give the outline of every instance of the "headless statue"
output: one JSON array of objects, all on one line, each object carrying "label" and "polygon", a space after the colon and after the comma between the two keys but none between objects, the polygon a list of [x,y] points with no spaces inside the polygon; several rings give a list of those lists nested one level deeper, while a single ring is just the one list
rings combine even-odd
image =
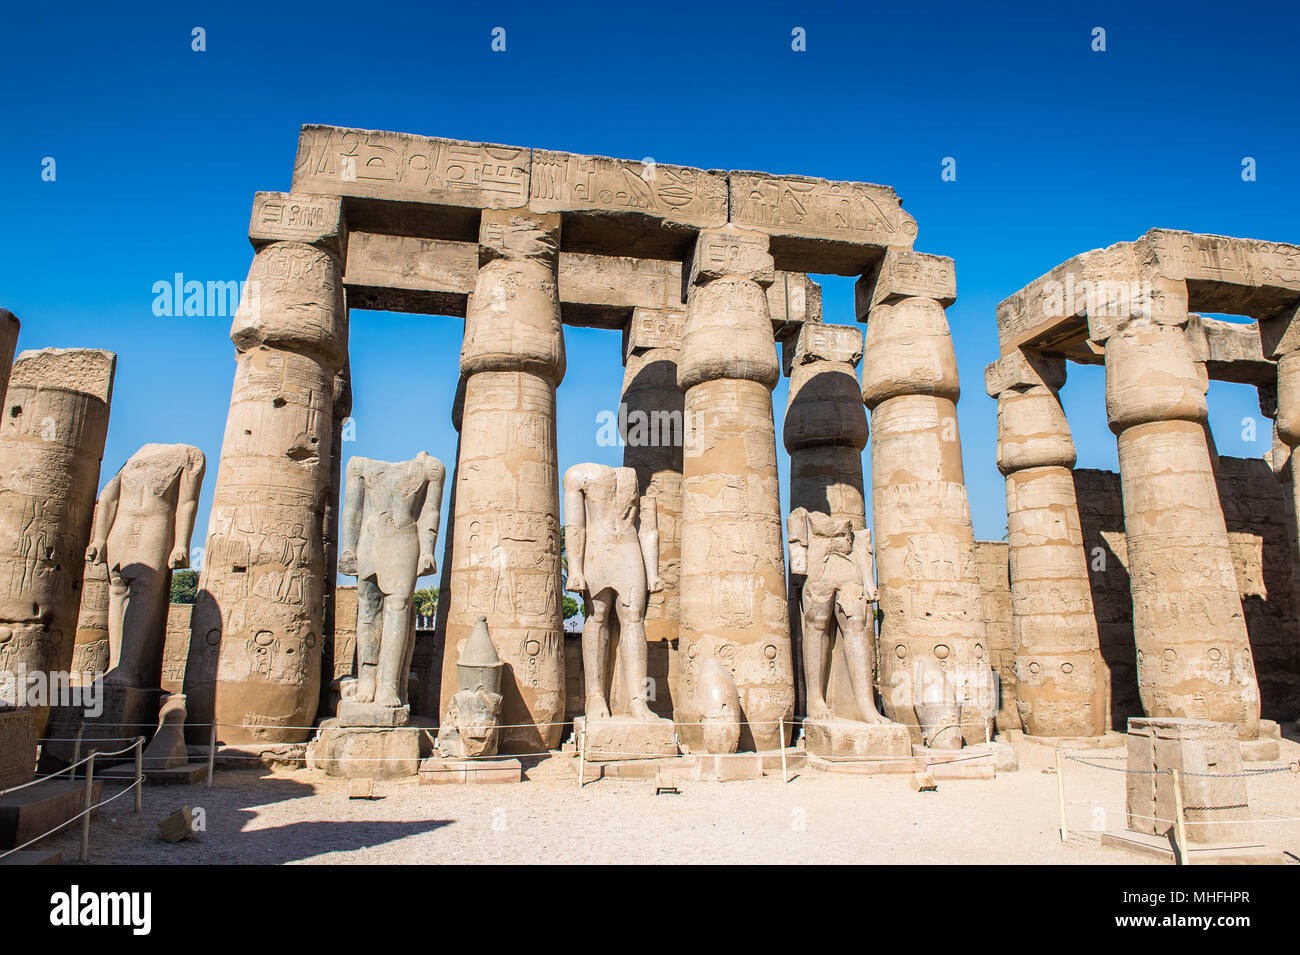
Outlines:
[{"label": "headless statue", "polygon": [[871,533],[867,530],[854,530],[850,521],[799,508],[791,512],[788,522],[792,572],[807,574],[802,593],[803,649],[808,719],[826,721],[843,717],[835,713],[827,698],[833,640],[836,630],[844,650],[853,698],[863,723],[889,723],[876,707],[874,696],[874,645],[871,618],[873,604],[877,599]]},{"label": "headless statue", "polygon": [[569,469],[564,478],[566,541],[569,563],[568,590],[584,595],[588,610],[581,638],[585,679],[585,714],[589,720],[611,717],[607,695],[610,624],[611,611],[616,611],[620,635],[618,651],[628,703],[626,717],[639,720],[658,720],[647,704],[647,649],[644,620],[649,594],[662,588],[659,576],[657,511],[653,497],[642,498],[638,522],[638,481],[635,469],[582,463]]},{"label": "headless statue", "polygon": [[171,570],[189,567],[189,547],[206,460],[198,448],[181,444],[147,444],[134,454],[101,492],[86,560],[108,564],[109,584],[108,640],[109,654],[107,683],[152,689],[160,684]]},{"label": "headless statue", "polygon": [[387,462],[355,457],[348,462],[338,572],[357,577],[358,613],[356,627],[357,678],[354,701],[399,709],[407,705],[407,683],[414,642],[410,625],[416,579],[436,571],[434,552],[438,532],[445,471],[441,462],[422,451],[411,461]]}]

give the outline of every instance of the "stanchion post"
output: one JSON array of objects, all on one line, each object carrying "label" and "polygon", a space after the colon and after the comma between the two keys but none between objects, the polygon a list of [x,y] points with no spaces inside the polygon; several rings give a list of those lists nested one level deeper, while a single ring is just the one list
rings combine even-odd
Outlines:
[{"label": "stanchion post", "polygon": [[788,783],[786,747],[784,732],[784,720],[782,715],[779,719],[779,739],[781,747],[781,758],[783,783]]},{"label": "stanchion post", "polygon": [[95,754],[93,750],[88,759],[85,779],[84,802],[82,820],[82,831],[80,855],[80,861],[84,863],[88,862],[89,852],[90,817],[93,800],[93,783]]},{"label": "stanchion post", "polygon": [[144,737],[140,736],[136,738],[135,753],[135,814],[142,814],[142,790],[144,778],[143,771],[143,755]]},{"label": "stanchion post", "polygon": [[1178,857],[1180,865],[1190,865],[1187,837],[1185,828],[1184,809],[1181,782],[1181,775],[1177,769],[1171,769],[1175,812],[1175,829],[1178,846]]},{"label": "stanchion post", "polygon": [[76,774],[75,766],[79,762],[80,756],[81,744],[84,727],[84,721],[80,721],[78,727],[74,741],[74,747],[72,759],[73,768],[71,771],[71,778],[75,780]]},{"label": "stanchion post", "polygon": [[217,725],[214,723],[211,728],[206,785],[208,789],[212,789],[217,739]]},{"label": "stanchion post", "polygon": [[1060,820],[1060,834],[1061,842],[1065,843],[1067,839],[1066,802],[1064,779],[1064,760],[1061,750],[1056,751],[1056,764],[1058,783],[1058,800]]},{"label": "stanchion post", "polygon": [[585,770],[585,751],[586,741],[585,722],[584,725],[584,730],[579,742],[579,763],[578,784],[580,790],[583,787]]}]

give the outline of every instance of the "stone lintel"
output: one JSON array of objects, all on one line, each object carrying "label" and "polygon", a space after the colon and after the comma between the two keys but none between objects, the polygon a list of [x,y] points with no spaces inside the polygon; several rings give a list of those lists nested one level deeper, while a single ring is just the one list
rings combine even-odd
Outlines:
[{"label": "stone lintel", "polygon": [[1264,355],[1259,324],[1255,322],[1239,323],[1192,314],[1187,324],[1187,337],[1193,360],[1205,363],[1210,379],[1257,385],[1276,384],[1277,363]]},{"label": "stone lintel", "polygon": [[868,272],[886,248],[911,249],[917,234],[915,219],[902,209],[900,199],[891,187],[867,183],[834,181],[797,175],[782,176],[753,171],[733,171],[728,174],[732,223],[765,232],[772,237],[770,250],[778,267],[794,271],[855,276]]},{"label": "stone lintel", "polygon": [[345,256],[346,232],[343,216],[342,201],[339,197],[272,192],[256,192],[249,227],[249,239],[255,249],[275,241],[294,241],[312,244],[333,252],[341,258]]},{"label": "stone lintel", "polygon": [[1234,237],[1159,229],[1152,229],[1137,241],[1155,261],[1162,276],[1186,282],[1190,308],[1199,311],[1245,315],[1258,320],[1293,314],[1300,301],[1300,245]]},{"label": "stone lintel", "polygon": [[909,297],[922,297],[937,300],[945,309],[956,301],[955,270],[953,260],[948,257],[905,250],[890,249],[872,272],[862,274],[855,285],[855,311],[859,322],[866,322],[871,309],[882,303],[891,303]]},{"label": "stone lintel", "polygon": [[528,205],[531,151],[525,147],[469,142],[401,133],[306,124],[301,128],[291,191],[421,203],[439,206],[480,209],[524,208]]}]

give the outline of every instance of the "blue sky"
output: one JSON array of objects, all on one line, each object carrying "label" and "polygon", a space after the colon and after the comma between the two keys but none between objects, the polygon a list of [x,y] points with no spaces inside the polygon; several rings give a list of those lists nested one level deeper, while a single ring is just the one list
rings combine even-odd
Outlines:
[{"label": "blue sky", "polygon": [[[244,280],[252,256],[245,235],[254,191],[289,188],[299,124],[326,123],[585,152],[713,168],[752,169],[890,184],[919,223],[918,250],[955,257],[959,300],[948,312],[964,387],[958,415],[977,537],[999,539],[1006,529],[1003,482],[994,465],[994,403],[983,392],[983,368],[996,357],[995,303],[1070,256],[1163,227],[1286,241],[1300,241],[1296,39],[1300,18],[1293,5],[1088,3],[1055,10],[1044,4],[662,4],[337,4],[322,0],[310,6],[232,3],[7,5],[0,21],[0,109],[6,132],[0,159],[0,301],[24,323],[18,347],[83,346],[113,349],[120,357],[101,485],[144,442],[188,442],[203,448],[209,465],[193,544],[202,545],[234,371],[228,318],[156,318],[152,285],[179,272],[198,281]],[[399,460],[424,449],[452,465],[456,438],[449,419],[462,323],[456,318],[353,312],[352,351],[357,439],[345,453]],[[621,449],[597,446],[597,412],[616,407],[622,375],[617,332],[566,329],[569,375],[560,390],[559,462],[621,463]],[[1105,425],[1101,369],[1074,366],[1063,394],[1083,466],[1115,468],[1115,442]],[[1260,416],[1252,389],[1216,384],[1210,392],[1212,429],[1222,453],[1259,457],[1270,443],[1262,418],[1255,443],[1242,440],[1242,418]],[[825,282],[826,321],[852,323],[851,281],[832,277]],[[778,436],[787,395],[784,381],[774,394]],[[957,181],[940,179],[943,157],[956,158]],[[206,52],[191,51],[191,29],[206,29]],[[506,28],[506,52],[490,49],[494,27]],[[1257,162],[1257,181],[1242,182],[1243,157]],[[1106,52],[1091,50],[1093,28],[1106,29]],[[793,28],[806,30],[807,51],[791,50]],[[56,181],[41,181],[44,158],[56,160]]]}]

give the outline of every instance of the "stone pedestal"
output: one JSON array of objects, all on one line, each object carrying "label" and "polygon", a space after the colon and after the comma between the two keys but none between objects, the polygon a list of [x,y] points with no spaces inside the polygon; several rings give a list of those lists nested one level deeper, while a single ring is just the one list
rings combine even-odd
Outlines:
[{"label": "stone pedestal", "polygon": [[[52,707],[45,735],[48,739],[42,750],[42,764],[57,768],[56,763],[71,763],[77,750],[75,740],[80,726],[81,732],[80,758],[92,752],[108,752],[124,749],[137,736],[150,737],[157,725],[161,690],[101,683],[95,690],[103,696],[97,707],[102,711],[95,716],[83,705],[63,705]],[[114,758],[127,760],[132,755],[128,753]]]},{"label": "stone pedestal", "polygon": [[307,761],[309,767],[321,770],[330,775],[347,778],[397,779],[415,776],[420,771],[420,731],[410,727],[403,728],[344,725],[336,718],[322,721],[317,738],[308,744]]},{"label": "stone pedestal", "polygon": [[465,759],[435,757],[424,759],[419,768],[419,783],[433,785],[456,784],[490,784],[523,782],[522,762],[517,758],[500,757]]},{"label": "stone pedestal", "polygon": [[394,707],[372,702],[361,702],[345,700],[339,702],[337,712],[337,720],[340,726],[389,728],[406,726],[411,722],[410,707],[406,705]]},{"label": "stone pedestal", "polygon": [[[78,820],[84,805],[86,785],[83,779],[74,780],[55,779],[11,793],[0,795],[0,852],[22,844],[44,833],[60,830]],[[92,781],[91,794],[92,803],[98,803],[102,798],[103,782],[97,779]],[[92,809],[92,818],[99,811]]]},{"label": "stone pedestal", "polygon": [[1249,815],[1246,781],[1243,775],[1240,748],[1234,724],[1182,718],[1135,718],[1128,721],[1127,825],[1134,832],[1164,835],[1175,830],[1176,808],[1171,770],[1179,770],[1186,832],[1189,843],[1253,843],[1255,826],[1247,820]]},{"label": "stone pedestal", "polygon": [[[37,740],[33,713],[27,708],[0,709],[0,790],[23,784],[33,779],[35,774],[37,747]],[[0,331],[4,323],[0,322]]]},{"label": "stone pedestal", "polygon": [[164,698],[160,708],[158,727],[143,754],[143,769],[147,771],[172,770],[187,766],[189,760],[184,735],[184,728],[186,715],[185,698],[182,694],[170,694]]},{"label": "stone pedestal", "polygon": [[678,752],[674,723],[670,720],[592,719],[580,717],[574,720],[574,732],[580,750],[585,746],[585,759],[592,762],[637,759],[648,759],[676,756]]},{"label": "stone pedestal", "polygon": [[849,760],[866,757],[909,757],[912,752],[911,738],[907,727],[896,723],[876,724],[846,720],[816,720],[806,719],[803,724],[806,751],[811,755],[830,760]]}]

